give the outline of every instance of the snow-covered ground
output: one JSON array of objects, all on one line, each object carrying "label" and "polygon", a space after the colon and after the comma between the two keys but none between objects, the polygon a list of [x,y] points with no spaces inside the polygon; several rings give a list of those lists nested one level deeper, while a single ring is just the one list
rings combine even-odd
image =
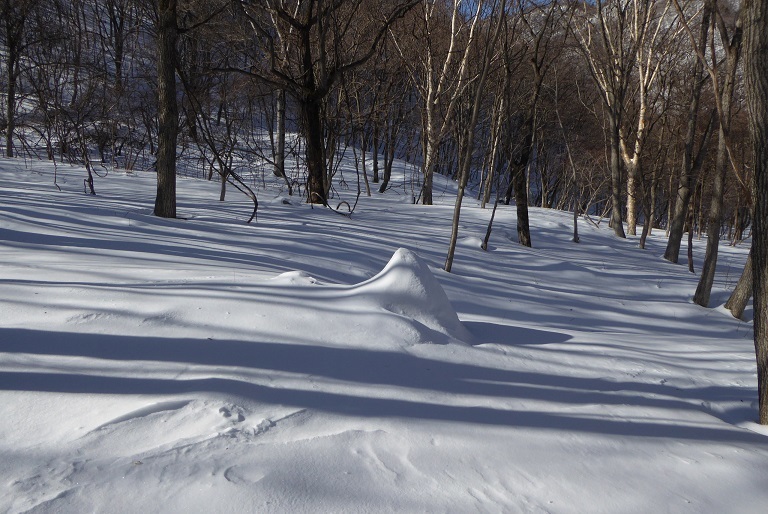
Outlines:
[{"label": "snow-covered ground", "polygon": [[[514,208],[500,207],[488,253],[478,248],[490,214],[467,199],[453,274],[441,271],[450,232],[451,188],[445,183],[439,206],[413,206],[405,189],[362,199],[351,219],[262,191],[258,222],[245,226],[251,207],[233,189],[221,204],[216,183],[179,179],[179,220],[153,218],[154,175],[113,172],[96,182],[97,197],[82,194],[82,170],[59,166],[60,193],[54,188],[51,164],[3,160],[0,169],[0,511],[21,512],[605,512],[763,513],[768,502],[768,433],[752,422],[756,415],[756,383],[751,324],[732,319],[722,308],[704,309],[690,303],[697,277],[663,260],[664,233],[654,233],[643,251],[635,238],[618,241],[607,227],[580,221],[581,244],[572,243],[569,213],[532,209],[533,250],[515,244]],[[722,304],[738,278],[748,249],[723,247],[713,303]],[[699,268],[704,241],[695,248]]]}]

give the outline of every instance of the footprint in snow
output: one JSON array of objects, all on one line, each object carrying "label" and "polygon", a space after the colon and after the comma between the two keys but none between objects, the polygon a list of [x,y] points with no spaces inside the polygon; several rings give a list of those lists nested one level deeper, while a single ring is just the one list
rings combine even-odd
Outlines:
[{"label": "footprint in snow", "polygon": [[238,407],[230,407],[222,406],[218,411],[223,417],[229,419],[233,422],[237,423],[245,420],[245,417],[242,412]]}]

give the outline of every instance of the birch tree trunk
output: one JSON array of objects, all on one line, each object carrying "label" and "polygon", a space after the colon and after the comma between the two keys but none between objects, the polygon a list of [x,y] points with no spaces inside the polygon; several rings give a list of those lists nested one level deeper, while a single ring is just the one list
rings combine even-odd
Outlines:
[{"label": "birch tree trunk", "polygon": [[625,103],[630,76],[637,63],[639,42],[629,34],[631,28],[647,15],[650,0],[618,0],[606,2],[602,0],[595,0],[596,14],[592,15],[593,9],[589,2],[584,2],[584,18],[579,27],[573,29],[580,49],[586,60],[590,74],[599,91],[605,107],[608,128],[609,160],[608,164],[611,178],[611,195],[612,211],[610,225],[617,237],[624,238],[622,199],[623,175],[621,149],[621,129],[625,112]]},{"label": "birch tree trunk", "polygon": [[634,2],[636,7],[630,32],[637,49],[638,95],[639,106],[634,137],[631,143],[621,133],[622,155],[627,172],[627,228],[630,235],[636,235],[637,216],[641,199],[639,186],[642,173],[642,159],[650,129],[651,107],[649,103],[649,94],[660,75],[660,69],[666,53],[669,52],[670,37],[675,26],[670,26],[666,16],[671,6],[671,2],[666,0],[658,12],[655,3]]},{"label": "birch tree trunk", "polygon": [[[417,86],[423,101],[423,156],[423,182],[421,192],[421,200],[424,205],[432,205],[433,178],[437,165],[438,149],[441,141],[449,129],[453,113],[467,83],[468,62],[475,37],[477,24],[482,18],[481,14],[487,3],[479,0],[469,23],[467,39],[459,42],[459,36],[468,27],[461,21],[465,14],[465,7],[460,0],[453,0],[451,10],[450,37],[448,49],[442,62],[428,43],[423,60],[423,67],[418,74],[411,69],[412,76],[422,75],[425,79]],[[425,1],[424,12],[424,26],[429,38],[433,29],[436,5]],[[458,71],[453,69],[454,64],[459,56]],[[405,62],[408,63],[407,57],[403,56]],[[463,44],[463,51],[459,50]]]}]

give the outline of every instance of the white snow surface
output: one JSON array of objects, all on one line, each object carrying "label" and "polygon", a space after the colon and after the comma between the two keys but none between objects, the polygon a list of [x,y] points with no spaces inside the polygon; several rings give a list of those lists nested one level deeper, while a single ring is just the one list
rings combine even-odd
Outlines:
[{"label": "white snow surface", "polygon": [[[733,319],[721,306],[740,274],[748,248],[722,246],[712,309],[691,304],[697,277],[661,258],[666,238],[656,230],[642,251],[635,236],[619,241],[606,226],[579,221],[582,243],[571,243],[571,214],[551,210],[531,209],[533,249],[515,244],[514,207],[500,206],[488,252],[478,248],[491,212],[466,199],[453,274],[441,270],[448,244],[454,188],[440,179],[437,206],[408,204],[408,179],[401,170],[391,191],[362,197],[351,219],[298,201],[282,202],[278,183],[263,191],[258,221],[246,226],[250,206],[234,189],[218,203],[218,184],[179,178],[179,220],[153,217],[154,174],[113,171],[96,180],[97,197],[82,194],[82,169],[58,166],[59,192],[53,185],[53,165],[41,161],[1,160],[0,171],[0,512],[187,512],[482,512],[623,513],[628,512],[763,513],[768,502],[768,432],[756,424],[756,380],[751,323]],[[695,258],[699,270],[705,241],[696,241]]]}]

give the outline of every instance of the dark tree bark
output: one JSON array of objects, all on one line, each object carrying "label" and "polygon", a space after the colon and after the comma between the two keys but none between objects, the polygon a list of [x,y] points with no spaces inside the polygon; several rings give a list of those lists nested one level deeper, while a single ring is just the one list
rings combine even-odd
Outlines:
[{"label": "dark tree bark", "polygon": [[177,19],[177,0],[158,0],[158,67],[158,92],[159,112],[157,165],[157,194],[155,203],[154,214],[159,217],[176,218],[176,152],[178,128],[178,107],[176,93],[176,71],[178,30]]},{"label": "dark tree bark", "polygon": [[109,22],[109,31],[108,36],[114,52],[113,56],[114,72],[114,90],[119,97],[123,91],[123,70],[126,57],[125,50],[126,40],[128,36],[130,18],[129,11],[130,7],[127,1],[123,0],[105,0],[106,15]]},{"label": "dark tree bark", "polygon": [[2,18],[7,56],[6,73],[6,124],[5,128],[6,142],[5,152],[7,157],[14,157],[14,149],[13,142],[16,125],[15,113],[17,90],[17,82],[20,75],[20,63],[24,44],[25,26],[30,13],[36,2],[35,0],[2,0],[0,14]]},{"label": "dark tree bark", "polygon": [[[285,152],[286,130],[286,94],[284,89],[280,89],[277,93],[276,106],[276,135],[277,139],[274,160],[274,175],[285,178]],[[289,196],[292,192],[288,182],[289,190]]]},{"label": "dark tree bark", "polygon": [[[620,151],[620,129],[619,125],[621,117],[620,112],[608,114],[610,154],[610,160],[609,165],[611,177],[611,190],[612,212],[610,221],[610,225],[617,237],[626,238],[623,225],[622,212],[622,198],[621,194],[622,174]],[[618,109],[622,109],[619,104]],[[616,106],[616,102],[612,105]]]},{"label": "dark tree bark", "polygon": [[320,102],[312,99],[306,99],[301,102],[301,109],[303,117],[305,135],[307,176],[308,202],[327,205],[326,168],[324,148],[323,125]]},{"label": "dark tree bark", "polygon": [[[384,193],[387,189],[391,178],[397,140],[397,132],[398,130],[396,121],[388,120],[387,123],[384,147],[384,166],[383,175],[379,189],[379,193]],[[402,107],[397,110],[397,120],[402,116]]]},{"label": "dark tree bark", "polygon": [[754,186],[755,196],[753,242],[754,339],[757,367],[759,407],[759,422],[768,426],[768,2],[759,0],[744,0],[744,34],[746,99],[752,147],[754,154]]},{"label": "dark tree bark", "polygon": [[301,53],[302,51],[301,64],[303,93],[299,101],[306,140],[307,192],[309,202],[327,205],[327,190],[325,186],[326,166],[324,151],[324,134],[321,102],[330,89],[331,82],[329,78],[326,84],[319,86],[315,79],[314,62],[312,52],[313,46],[311,38],[311,21],[300,27]]},{"label": "dark tree bark", "polygon": [[15,69],[18,68],[18,57],[17,53],[13,47],[9,45],[7,73],[7,85],[6,134],[6,156],[10,158],[14,157],[13,141],[15,128],[15,114],[16,92],[16,76]]},{"label": "dark tree bark", "polygon": [[[517,226],[518,242],[522,245],[528,247],[532,246],[530,230],[528,202],[527,183],[525,172],[526,165],[515,165],[512,174],[512,182],[514,186],[517,220]],[[525,161],[527,165],[528,158],[526,155]]]},{"label": "dark tree bark", "polygon": [[713,179],[707,231],[707,247],[701,276],[693,299],[696,304],[707,307],[709,302],[714,279],[719,247],[720,234],[723,218],[723,200],[725,189],[725,183],[729,165],[727,153],[727,139],[730,132],[731,118],[731,107],[736,78],[737,67],[741,52],[742,36],[742,30],[738,22],[730,41],[727,36],[724,22],[718,13],[720,31],[727,54],[727,69],[721,95],[722,112],[720,112],[720,124],[716,167]]},{"label": "dark tree bark", "polygon": [[[682,239],[691,195],[708,149],[708,142],[717,113],[716,109],[712,109],[707,130],[702,138],[698,152],[694,152],[697,124],[701,93],[704,82],[704,62],[700,59],[696,59],[694,66],[691,88],[688,121],[679,186],[675,197],[673,214],[670,218],[670,231],[664,258],[673,263],[678,262]],[[703,7],[699,31],[698,47],[696,51],[698,55],[705,55],[713,6],[712,1],[705,1]]]},{"label": "dark tree bark", "polygon": [[482,101],[484,88],[492,58],[489,48],[494,47],[499,37],[503,23],[503,18],[500,14],[504,12],[506,2],[502,0],[498,13],[494,13],[497,17],[493,35],[482,55],[482,66],[472,96],[472,108],[468,124],[464,130],[466,139],[463,149],[459,153],[459,186],[454,211],[449,249],[443,269],[447,272],[451,272],[458,235],[461,206],[468,181],[474,144],[475,131]]},{"label": "dark tree bark", "polygon": [[[531,11],[531,19],[535,15],[544,14],[544,20],[537,28],[524,17],[523,22],[532,41],[529,51],[533,78],[524,122],[521,131],[523,135],[523,142],[520,152],[513,160],[511,168],[510,186],[514,188],[517,216],[517,225],[518,241],[522,246],[532,247],[531,234],[530,235],[528,186],[526,175],[526,170],[533,152],[535,121],[540,100],[543,82],[553,58],[550,44],[555,25],[565,13],[558,10],[556,3],[551,3],[545,12]],[[505,65],[506,71],[505,84],[509,84],[514,70],[514,59],[509,48],[505,44]],[[546,194],[542,193],[542,205],[546,204]],[[506,104],[510,106],[514,103],[510,101]]]},{"label": "dark tree bark", "polygon": [[[361,4],[352,2],[311,0],[292,8],[279,0],[260,2],[237,2],[241,13],[259,38],[263,38],[269,65],[264,70],[235,68],[224,68],[253,76],[293,95],[301,115],[303,134],[305,138],[305,163],[307,167],[307,202],[328,205],[329,173],[326,158],[325,133],[327,122],[323,115],[324,102],[343,75],[359,67],[372,58],[391,25],[417,4],[419,0],[403,0],[392,5],[383,13],[385,17],[374,26],[376,30],[367,41],[344,46],[345,38],[349,37]],[[255,57],[264,62],[264,54]]]},{"label": "dark tree bark", "polygon": [[[536,69],[537,80],[535,84],[533,94],[521,130],[523,134],[523,140],[520,152],[513,160],[510,170],[510,180],[509,189],[513,190],[516,204],[517,226],[518,242],[522,245],[528,247],[532,246],[529,217],[529,204],[526,171],[533,145],[533,137],[535,117],[541,85],[543,78],[539,69]],[[504,202],[508,205],[512,191],[508,191]],[[511,74],[509,67],[507,72]]]},{"label": "dark tree bark", "polygon": [[752,250],[750,250],[743,272],[734,290],[725,304],[725,308],[729,310],[735,318],[742,319],[744,311],[752,295],[753,267]]},{"label": "dark tree bark", "polygon": [[692,204],[689,208],[688,235],[687,242],[687,256],[688,268],[690,273],[695,273],[693,257],[693,244],[694,224],[695,218],[693,206]]},{"label": "dark tree bark", "polygon": [[379,168],[379,158],[380,136],[380,127],[379,123],[375,122],[374,123],[372,142],[372,183],[379,183],[380,179]]}]

